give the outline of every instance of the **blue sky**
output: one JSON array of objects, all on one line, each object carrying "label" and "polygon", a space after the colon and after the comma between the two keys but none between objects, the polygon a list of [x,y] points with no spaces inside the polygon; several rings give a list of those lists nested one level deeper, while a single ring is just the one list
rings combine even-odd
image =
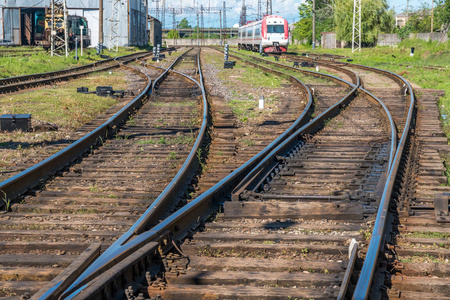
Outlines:
[{"label": "blue sky", "polygon": [[[297,6],[304,1],[302,0],[272,0],[273,10],[274,14],[280,15],[287,19],[289,23],[299,20]],[[166,7],[180,7],[182,3],[183,7],[193,7],[202,5],[205,7],[223,7],[223,0],[166,0]],[[242,0],[226,0],[226,6],[231,9],[226,12],[227,19],[227,26],[233,25],[239,22],[239,17],[242,5]],[[219,27],[219,14],[204,14],[204,27]],[[395,7],[395,11],[399,13],[406,10],[407,0],[386,0],[391,8]],[[250,8],[247,10],[248,20],[256,18],[258,0],[246,0],[246,4]],[[185,16],[190,24],[195,26],[197,22],[196,15],[192,14],[193,15],[176,15],[176,22],[178,22]],[[410,10],[413,8],[417,9],[424,2],[431,6],[431,0],[409,0]],[[166,14],[166,28],[172,28],[173,19],[171,14]],[[156,7],[155,3],[149,0],[150,8],[154,8]],[[266,1],[263,1],[263,11],[265,11],[265,5]],[[364,6],[364,1],[371,1],[369,0],[362,0]]]}]

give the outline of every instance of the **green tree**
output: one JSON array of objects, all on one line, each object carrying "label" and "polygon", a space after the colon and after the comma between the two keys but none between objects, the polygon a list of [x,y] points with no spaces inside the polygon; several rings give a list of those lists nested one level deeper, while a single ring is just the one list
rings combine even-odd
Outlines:
[{"label": "green tree", "polygon": [[178,27],[181,29],[190,29],[192,28],[190,24],[189,26],[188,20],[185,18],[183,18],[180,22]]},{"label": "green tree", "polygon": [[[298,8],[299,12],[300,21],[296,23],[292,35],[295,40],[302,40],[307,39],[309,45],[312,43],[312,23],[313,15],[312,10],[313,0],[306,0],[306,2],[301,4]],[[332,31],[334,27],[334,6],[332,0],[316,0],[316,4],[315,8],[316,14],[316,24],[315,33],[316,39],[320,39],[320,33],[327,31]]]},{"label": "green tree", "polygon": [[435,17],[433,22],[437,24],[433,26],[437,30],[449,28],[450,22],[450,0],[435,0],[435,6],[436,8],[434,13]]},{"label": "green tree", "polygon": [[[431,32],[431,9],[429,5],[425,3],[422,3],[419,9],[410,13],[409,19],[406,25],[401,28],[396,30],[401,38],[408,38],[410,33],[416,33]],[[448,27],[450,20],[450,0],[434,0],[434,9],[433,32],[436,31],[444,30]]]},{"label": "green tree", "polygon": [[169,31],[167,35],[168,38],[171,39],[175,39],[179,38],[179,34],[177,30],[174,29],[174,30]]},{"label": "green tree", "polygon": [[[388,5],[386,0],[362,0],[361,3],[362,8],[361,15],[361,28],[362,32],[361,41],[367,44],[375,44],[379,33],[392,33],[394,26],[394,13],[392,10],[388,11]],[[335,19],[337,39],[349,42],[353,41],[352,40],[353,16],[353,0],[340,0],[335,2]]]}]

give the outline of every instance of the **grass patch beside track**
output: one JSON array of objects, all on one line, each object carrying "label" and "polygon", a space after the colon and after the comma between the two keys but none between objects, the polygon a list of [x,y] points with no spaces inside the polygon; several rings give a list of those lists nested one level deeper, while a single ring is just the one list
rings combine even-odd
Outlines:
[{"label": "grass patch beside track", "polygon": [[119,101],[110,97],[100,97],[93,94],[83,94],[77,93],[77,87],[85,86],[94,91],[97,85],[110,85],[117,90],[127,88],[127,83],[122,72],[114,69],[110,75],[109,72],[94,73],[86,77],[70,81],[66,83],[18,94],[4,95],[0,96],[0,114],[32,114],[33,120],[52,123],[67,129],[75,129],[94,118]]},{"label": "grass patch beside track", "polygon": [[[83,56],[78,61],[74,59],[75,53],[73,50],[68,57],[61,57],[57,56],[51,57],[49,52],[36,52],[35,54],[23,56],[5,57],[0,57],[0,78],[5,78],[40,73],[56,71],[80,66],[92,63],[96,61],[103,60],[96,53],[96,49],[88,48],[83,50]],[[140,49],[132,47],[120,47],[118,52],[112,51],[104,50],[102,54],[114,57],[121,56],[141,51]],[[26,49],[25,47],[16,49]],[[9,48],[1,48],[7,50]],[[80,56],[80,51],[78,53]]]}]

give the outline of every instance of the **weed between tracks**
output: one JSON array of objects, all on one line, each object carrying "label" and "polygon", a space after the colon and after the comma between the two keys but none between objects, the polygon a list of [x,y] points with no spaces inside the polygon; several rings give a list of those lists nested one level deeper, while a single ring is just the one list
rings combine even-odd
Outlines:
[{"label": "weed between tracks", "polygon": [[[123,72],[116,70],[111,73],[107,72],[96,73],[92,74],[87,77],[73,80],[65,83],[39,89],[23,93],[8,95],[2,95],[0,98],[1,114],[32,114],[32,118],[33,122],[46,122],[51,123],[63,128],[71,129],[75,129],[86,123],[99,115],[108,108],[118,102],[117,100],[109,97],[101,97],[91,94],[83,94],[77,93],[77,87],[85,86],[94,91],[97,85],[110,85],[117,89],[126,89],[127,85]],[[15,134],[21,134],[19,133],[6,134],[15,140]],[[26,135],[31,135],[31,133],[22,133]],[[5,135],[1,135],[3,140]]]},{"label": "weed between tracks", "polygon": [[427,253],[416,253],[415,255],[401,258],[400,261],[404,263],[449,263],[449,259],[447,257],[447,259],[442,255],[437,256],[433,256]]}]

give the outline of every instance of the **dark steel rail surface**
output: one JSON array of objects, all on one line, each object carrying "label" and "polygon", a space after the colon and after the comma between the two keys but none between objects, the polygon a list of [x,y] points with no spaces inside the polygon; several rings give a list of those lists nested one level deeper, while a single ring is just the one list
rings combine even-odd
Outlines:
[{"label": "dark steel rail surface", "polygon": [[[352,92],[347,95],[333,107],[331,107],[298,131],[281,145],[275,149],[250,173],[247,176],[235,189],[233,192],[233,200],[239,200],[240,194],[247,190],[256,188],[267,173],[275,168],[279,162],[277,157],[286,155],[298,142],[299,138],[303,135],[312,133],[322,126],[323,122],[333,115],[338,113],[342,105],[346,105],[351,100],[350,97],[355,96],[357,88],[373,101],[381,105],[383,112],[390,124],[391,130],[391,139],[389,160],[387,173],[390,174],[396,154],[397,146],[397,128],[388,108],[381,100],[371,93],[363,88],[355,86]],[[348,269],[341,285],[340,295],[345,295],[351,276],[347,272],[352,272],[353,267],[356,256],[356,251],[353,251],[350,261],[354,263]],[[308,73],[312,71],[303,70]],[[385,186],[389,183],[387,179]],[[280,64],[273,62],[273,64]],[[312,127],[309,125],[315,125]]]},{"label": "dark steel rail surface", "polygon": [[[141,93],[104,123],[100,126],[72,144],[44,160],[14,176],[0,183],[0,191],[2,191],[7,199],[13,199],[27,191],[38,184],[39,182],[55,173],[73,161],[83,153],[87,151],[93,146],[100,142],[109,136],[112,136],[113,131],[136,109],[141,106],[147,95],[151,94],[151,89],[154,84],[147,74],[148,84]],[[1,203],[0,207],[4,205]]]},{"label": "dark steel rail surface", "polygon": [[[242,179],[247,171],[256,165],[261,166],[262,162],[257,163],[270,152],[273,159],[277,154],[277,150],[293,141],[309,127],[310,132],[317,130],[317,125],[336,113],[346,105],[345,101],[351,101],[359,87],[337,77],[315,72],[303,70],[308,73],[315,73],[322,77],[332,77],[336,80],[345,82],[353,87],[352,91],[332,107],[328,109],[308,124],[298,129],[301,119],[308,115],[307,111],[312,103],[311,92],[302,84],[308,91],[310,97],[309,104],[300,117],[283,135],[286,139],[278,138],[256,156],[229,175],[203,194],[176,212],[148,231],[144,231],[135,237],[137,223],[123,236],[114,244],[125,243],[120,246],[124,249],[117,248],[109,251],[108,256],[104,258],[104,263],[113,264],[120,260],[121,266],[117,265],[106,271],[105,265],[96,267],[96,274],[103,273],[88,283],[87,279],[83,281],[78,280],[78,290],[75,288],[68,291],[66,299],[83,299],[100,297],[102,289],[115,280],[120,280],[120,276],[133,271],[133,265],[137,264],[141,267],[145,262],[145,255],[141,254],[142,250],[149,255],[155,252],[158,245],[164,250],[172,247],[172,242],[180,240],[190,231],[200,224],[214,209],[220,205],[221,196],[230,192],[234,185]],[[374,96],[367,91],[360,89],[367,95],[382,106],[386,116],[390,121],[392,137],[391,156],[395,148],[396,142],[396,133],[394,123],[386,106]],[[296,136],[287,138],[289,130],[290,134],[295,131]],[[144,248],[140,248],[150,242],[158,242]],[[84,272],[92,271],[95,263]],[[391,173],[391,162],[390,158],[389,173]],[[147,225],[141,225],[142,231]],[[148,218],[144,215],[140,220]],[[199,71],[202,79],[200,66]],[[122,281],[126,279],[122,277]]]},{"label": "dark steel rail surface", "polygon": [[377,265],[378,257],[383,245],[386,226],[386,222],[388,215],[391,196],[394,188],[395,181],[399,168],[403,154],[403,151],[410,132],[410,128],[413,120],[413,114],[415,102],[415,98],[413,90],[410,84],[402,77],[392,72],[359,65],[353,65],[359,68],[372,70],[395,78],[400,82],[406,85],[408,91],[410,96],[410,103],[407,117],[400,141],[399,141],[394,160],[388,174],[387,183],[385,186],[379,206],[370,242],[363,266],[353,295],[353,299],[369,299],[371,289],[374,275]]},{"label": "dark steel rail surface", "polygon": [[[184,193],[185,187],[191,180],[195,172],[197,166],[198,160],[196,153],[205,137],[207,127],[208,107],[204,91],[202,88],[204,109],[203,114],[203,122],[195,143],[183,165],[173,180],[169,184],[162,193],[153,203],[135,225],[115,242],[95,261],[90,265],[85,266],[84,270],[80,271],[80,277],[70,280],[55,282],[54,286],[38,299],[53,299],[53,297],[58,297],[66,291],[71,290],[78,285],[83,285],[85,281],[89,281],[94,276],[113,267],[115,263],[119,262],[122,258],[119,258],[109,261],[109,252],[114,251],[135,234],[134,229],[136,225],[145,222],[144,217],[156,207],[159,209],[160,202],[168,198],[173,199],[181,197],[180,193]],[[152,91],[156,90],[160,82],[166,78],[171,70],[182,58],[188,51],[182,54],[156,79],[152,82]],[[94,272],[90,271],[99,265],[103,265],[101,269]],[[175,72],[184,76],[200,86],[194,79],[180,73]],[[127,256],[125,254],[123,258]]]},{"label": "dark steel rail surface", "polygon": [[[161,217],[154,211],[159,210],[164,214],[164,208],[168,204],[160,203],[162,195],[147,209],[148,215],[144,214],[134,226],[109,248],[103,254],[94,264],[90,266],[72,286],[63,296],[67,299],[94,298],[94,294],[99,294],[113,280],[111,276],[115,278],[126,273],[137,261],[130,256],[150,242],[156,242],[166,250],[171,249],[173,241],[181,240],[193,228],[199,224],[218,207],[221,197],[226,193],[230,193],[232,188],[244,177],[246,172],[253,167],[269,152],[293,132],[309,119],[313,100],[311,90],[299,80],[292,76],[292,80],[308,93],[308,104],[294,124],[279,137],[253,158],[201,195],[155,226],[152,230],[144,231],[136,235],[137,230],[144,230],[148,220],[153,216],[157,218]],[[121,260],[130,262],[119,271],[117,270],[112,274],[108,269]],[[198,66],[201,82],[201,88],[204,93],[203,78],[199,59]],[[149,248],[149,252],[154,251]],[[83,294],[78,294],[82,290]],[[78,286],[79,290],[75,290]]]},{"label": "dark steel rail surface", "polygon": [[[110,271],[107,271],[92,281],[86,288],[82,288],[83,293],[77,294],[77,292],[74,293],[74,299],[81,298],[96,298],[92,295],[98,294],[100,290],[104,289],[108,284],[112,283],[114,279],[119,278],[117,272],[112,272],[114,273],[109,275]],[[157,230],[158,234],[153,234],[161,244],[161,238],[166,240],[162,243],[170,247],[169,240],[173,239],[180,234],[176,232],[179,231],[183,228],[192,228],[192,222],[195,222],[195,219],[190,222],[187,220],[182,220],[183,224],[178,224],[181,222],[175,218],[172,224],[173,228],[169,229],[171,232],[171,234],[167,234],[167,226],[163,227],[163,229],[159,231],[154,228],[153,231]],[[199,210],[199,207],[195,208],[195,204],[191,204],[196,201],[198,206],[203,203],[204,204],[207,200],[201,201],[203,195],[202,195],[181,209],[191,213],[188,214],[192,216],[192,210],[190,212],[188,206],[194,206],[191,208]],[[207,197],[203,198],[208,200],[207,207],[200,208],[202,209],[203,216],[208,213],[208,209],[211,210],[210,204],[212,200],[217,200],[218,197],[212,199]],[[142,260],[142,258],[137,261],[129,257],[125,259],[132,261],[132,264],[146,264]],[[180,219],[189,218],[186,216],[179,212],[172,215],[169,219],[178,214]],[[127,267],[124,267],[121,272],[123,274],[130,272],[130,265],[127,265]],[[194,211],[193,217],[197,217],[197,223],[198,221],[198,215],[202,215],[198,211]],[[205,193],[211,192],[213,198],[215,192],[214,187]],[[181,235],[176,239],[178,240],[184,237],[185,231],[183,230]],[[143,234],[142,235],[129,242],[136,242],[136,239],[140,239]],[[355,85],[354,88],[352,94],[356,93],[357,88]],[[353,87],[353,84],[343,81],[347,84]],[[147,241],[154,240],[150,237],[146,239]],[[390,116],[389,112],[386,109],[386,115]],[[146,243],[141,241],[140,245]],[[338,103],[335,107],[339,107]],[[350,95],[348,95],[343,98],[346,98]],[[117,266],[113,268],[117,269]],[[382,107],[385,109],[387,107]],[[233,172],[230,177],[232,177]],[[113,260],[113,257],[110,258]],[[223,179],[226,180],[227,178]]]},{"label": "dark steel rail surface", "polygon": [[[374,274],[377,266],[378,256],[384,240],[384,234],[391,195],[393,191],[395,181],[401,160],[405,144],[410,130],[415,102],[413,89],[409,83],[402,77],[392,72],[366,66],[354,64],[343,64],[345,65],[352,66],[386,75],[394,79],[401,86],[405,86],[410,96],[410,105],[408,110],[408,114],[404,129],[400,140],[397,145],[397,132],[395,124],[391,116],[389,120],[391,127],[391,146],[389,162],[388,174],[385,186],[378,210],[373,232],[372,236],[363,266],[355,291],[353,295],[353,299],[369,299]],[[360,87],[360,90],[373,99],[377,101],[383,106],[385,113],[390,114],[385,104],[368,91]],[[305,72],[317,73],[311,71],[301,70]],[[324,60],[319,62],[326,63]]]}]

